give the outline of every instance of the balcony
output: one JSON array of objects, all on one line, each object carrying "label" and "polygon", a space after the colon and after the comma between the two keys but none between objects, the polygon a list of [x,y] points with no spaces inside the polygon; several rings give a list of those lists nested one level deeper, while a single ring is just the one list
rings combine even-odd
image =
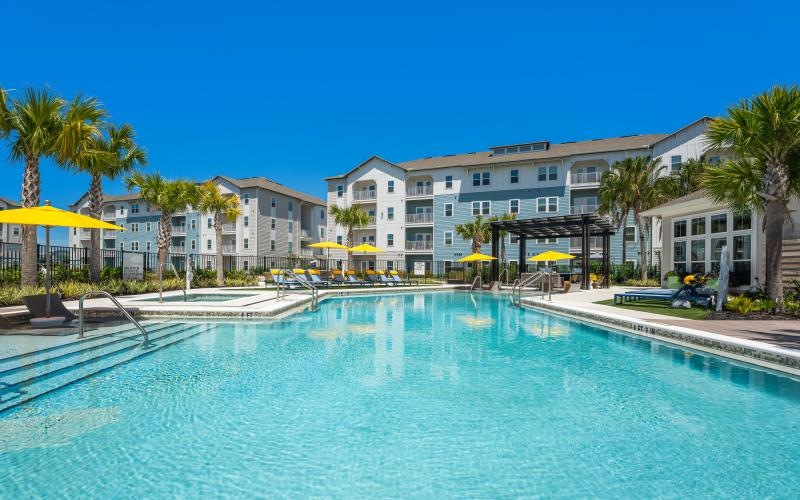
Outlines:
[{"label": "balcony", "polygon": [[104,229],[102,233],[103,238],[112,239],[116,237],[116,231],[114,230]]},{"label": "balcony", "polygon": [[571,173],[571,185],[592,184],[599,184],[600,180],[602,176],[603,172],[590,172],[586,173]]},{"label": "balcony", "polygon": [[185,225],[181,225],[179,226],[171,226],[171,234],[174,235],[178,235],[182,236],[186,234],[186,227]]},{"label": "balcony", "polygon": [[79,231],[79,235],[81,239],[89,239],[91,235],[91,230],[89,229],[80,229]]},{"label": "balcony", "polygon": [[433,196],[433,189],[432,185],[428,185],[424,186],[420,186],[408,187],[406,190],[406,197],[416,197]]},{"label": "balcony", "polygon": [[406,214],[406,224],[412,225],[413,224],[433,224],[433,213],[428,213],[424,213]]},{"label": "balcony", "polygon": [[169,249],[169,253],[174,254],[185,254],[186,252],[186,247],[182,245],[180,246],[170,246]]},{"label": "balcony", "polygon": [[186,214],[186,210],[176,210],[173,214],[173,216],[178,217],[185,216]]},{"label": "balcony", "polygon": [[234,254],[237,252],[236,245],[227,245],[223,244],[222,248],[223,254]]},{"label": "balcony", "polygon": [[362,189],[358,190],[353,190],[353,201],[369,201],[376,200],[377,195],[375,189]]},{"label": "balcony", "polygon": [[431,252],[433,248],[433,240],[428,240],[426,241],[406,241],[406,251],[413,252]]},{"label": "balcony", "polygon": [[103,212],[101,218],[102,220],[107,221],[114,221],[116,218],[116,212]]},{"label": "balcony", "polygon": [[236,232],[236,224],[237,223],[234,222],[230,223],[223,223],[222,228],[223,235],[224,234],[235,234]]},{"label": "balcony", "polygon": [[370,216],[368,220],[367,225],[364,227],[374,227],[376,223],[376,217],[374,216]]},{"label": "balcony", "polygon": [[308,248],[301,248],[298,253],[297,255],[301,257],[314,257],[315,255],[314,253],[314,249]]},{"label": "balcony", "polygon": [[[602,237],[590,237],[590,251],[602,251]],[[582,238],[578,237],[570,237],[570,250],[577,249],[579,252],[582,247]]]},{"label": "balcony", "polygon": [[594,213],[598,209],[598,205],[576,205],[570,207],[570,213],[574,215],[575,214],[587,214]]},{"label": "balcony", "polygon": [[301,240],[302,239],[309,239],[311,238],[311,234],[310,230],[301,228],[300,233]]}]

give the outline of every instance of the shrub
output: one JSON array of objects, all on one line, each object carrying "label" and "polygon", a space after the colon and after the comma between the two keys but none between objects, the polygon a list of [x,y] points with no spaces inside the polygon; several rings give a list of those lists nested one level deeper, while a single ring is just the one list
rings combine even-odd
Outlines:
[{"label": "shrub", "polygon": [[635,279],[629,279],[624,282],[624,286],[643,287],[659,287],[660,284],[656,278],[652,278],[647,280]]},{"label": "shrub", "polygon": [[760,298],[754,299],[746,295],[739,295],[741,296],[732,297],[728,300],[725,306],[727,310],[735,313],[744,315],[754,313],[768,313],[773,312],[776,307],[776,301],[769,299],[764,299]]}]

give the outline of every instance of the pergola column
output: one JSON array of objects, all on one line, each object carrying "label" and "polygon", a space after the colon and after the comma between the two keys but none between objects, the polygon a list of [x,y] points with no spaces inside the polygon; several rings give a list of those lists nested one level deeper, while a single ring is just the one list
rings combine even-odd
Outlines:
[{"label": "pergola column", "polygon": [[526,262],[526,243],[527,239],[525,235],[519,235],[519,243],[518,245],[519,249],[518,272],[518,278],[520,279],[522,278],[522,274],[525,270]]},{"label": "pergola column", "polygon": [[610,286],[611,273],[610,270],[610,234],[608,230],[603,233],[603,271],[605,278],[604,284],[604,288],[609,288]]},{"label": "pergola column", "polygon": [[582,289],[588,290],[590,286],[589,253],[590,255],[590,240],[589,242],[590,235],[588,218],[584,215],[581,222],[582,236],[582,254],[581,258],[582,262]]},{"label": "pergola column", "polygon": [[497,281],[499,272],[498,252],[499,246],[499,228],[493,225],[491,227],[491,255],[496,258],[491,261],[490,276],[490,281]]}]

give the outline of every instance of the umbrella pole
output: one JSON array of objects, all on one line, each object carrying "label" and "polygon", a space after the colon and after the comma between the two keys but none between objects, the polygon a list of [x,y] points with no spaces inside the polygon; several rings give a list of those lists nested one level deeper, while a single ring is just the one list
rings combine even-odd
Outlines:
[{"label": "umbrella pole", "polygon": [[50,318],[51,301],[50,297],[51,279],[51,263],[50,240],[50,226],[45,226],[45,230],[46,236],[45,240],[46,254],[45,258],[46,262],[45,266],[46,270],[45,275],[46,307],[46,316]]}]

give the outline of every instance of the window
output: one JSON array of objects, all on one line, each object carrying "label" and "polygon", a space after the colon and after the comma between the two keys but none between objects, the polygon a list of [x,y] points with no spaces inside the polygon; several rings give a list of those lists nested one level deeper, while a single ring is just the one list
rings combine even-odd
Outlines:
[{"label": "window", "polygon": [[747,230],[751,229],[751,215],[748,211],[747,213],[737,214],[733,214],[733,231]]},{"label": "window", "polygon": [[675,221],[673,224],[673,237],[677,238],[680,237],[685,237],[687,234],[687,223],[684,219],[683,221]]},{"label": "window", "polygon": [[146,222],[145,225],[145,230],[146,232],[150,232],[151,230],[151,224],[150,222]]},{"label": "window", "polygon": [[547,167],[538,167],[537,172],[537,177],[539,182],[543,182],[547,181]]},{"label": "window", "polygon": [[294,202],[290,201],[288,203],[288,211],[291,212],[293,211],[293,203]]},{"label": "window", "polygon": [[293,253],[293,242],[288,242],[288,253],[291,254]]},{"label": "window", "polygon": [[491,202],[489,201],[482,201],[481,204],[481,215],[490,215],[491,209]]},{"label": "window", "polygon": [[387,181],[387,189],[388,193],[394,193],[395,188],[394,181],[395,180],[391,180]]},{"label": "window", "polygon": [[472,185],[475,186],[480,186],[480,173],[478,172],[474,173],[473,174]]},{"label": "window", "polygon": [[393,234],[389,233],[388,235],[387,233],[387,246],[390,247],[394,246],[394,238]]},{"label": "window", "polygon": [[548,169],[548,173],[549,179],[550,181],[554,181],[558,179],[558,170],[557,166],[550,166]]},{"label": "window", "polygon": [[636,230],[635,226],[626,226],[624,229],[624,242],[628,243],[637,241],[636,240]]},{"label": "window", "polygon": [[[197,219],[192,219],[190,223],[190,226],[193,230],[197,228]],[[149,222],[148,224],[148,232],[149,230]]]},{"label": "window", "polygon": [[243,270],[247,271],[249,268],[249,261],[245,260],[242,264],[243,264]]},{"label": "window", "polygon": [[515,234],[510,234],[510,244],[518,244],[519,240],[519,236]]},{"label": "window", "polygon": [[751,235],[738,235],[733,237],[733,250],[732,254],[733,262],[733,272],[736,280],[736,284],[740,286],[745,286],[750,285],[752,264],[751,263]]},{"label": "window", "polygon": [[138,232],[139,230],[139,223],[132,223],[131,222],[130,227],[131,232]]},{"label": "window", "polygon": [[210,259],[207,259],[206,262],[206,268],[207,270],[211,270],[212,266],[212,263]]},{"label": "window", "polygon": [[452,246],[453,242],[453,232],[451,231],[445,231],[443,235],[444,236],[444,240],[443,242],[444,246]]},{"label": "window", "polygon": [[271,218],[271,229],[274,230],[276,229],[276,220],[275,218]]},{"label": "window", "polygon": [[319,229],[320,239],[324,240],[325,239],[326,229],[325,227],[320,227]]},{"label": "window", "polygon": [[515,184],[519,182],[519,172],[517,169],[513,169],[510,173],[510,183]]},{"label": "window", "polygon": [[336,240],[337,243],[341,245],[342,243],[343,245],[343,236],[341,235],[337,235]]},{"label": "window", "polygon": [[695,218],[691,220],[691,236],[701,235],[705,234],[706,230],[705,228],[706,222],[705,217],[698,217],[700,218]]},{"label": "window", "polygon": [[542,198],[537,198],[537,213],[558,212],[558,197],[544,197]]},{"label": "window", "polygon": [[448,175],[446,176],[445,177],[445,189],[452,189],[453,185],[453,177],[452,175]]},{"label": "window", "polygon": [[288,233],[293,233],[293,221],[288,221]]},{"label": "window", "polygon": [[690,254],[691,258],[691,273],[705,273],[706,240],[691,240],[691,250]]},{"label": "window", "polygon": [[147,252],[150,252],[151,250],[152,245],[150,241],[147,241],[145,244],[145,248]]},{"label": "window", "polygon": [[320,218],[321,220],[325,220],[325,211],[326,210],[322,209],[320,211]]},{"label": "window", "polygon": [[212,228],[213,224],[212,218],[208,218],[207,221],[207,228]]},{"label": "window", "polygon": [[250,194],[248,193],[244,193],[243,200],[244,205],[249,205],[250,199]]},{"label": "window", "polygon": [[131,250],[134,251],[138,251],[139,249],[139,242],[137,241],[132,241],[131,244]]},{"label": "window", "polygon": [[482,175],[482,185],[486,186],[489,185],[490,185],[490,172],[483,172]]},{"label": "window", "polygon": [[553,238],[547,237],[549,238],[537,238],[537,244],[542,244],[540,245],[549,244],[555,244],[559,243],[557,238]]},{"label": "window", "polygon": [[120,215],[123,215],[124,213],[124,208],[122,207],[121,206],[119,211]]},{"label": "window", "polygon": [[682,156],[680,155],[675,155],[671,156],[671,171],[673,172],[679,172],[682,166]]},{"label": "window", "polygon": [[723,237],[719,238],[711,238],[711,271],[718,273],[720,269],[720,259],[723,246],[727,245],[727,237]]},{"label": "window", "polygon": [[394,207],[387,207],[387,220],[391,221],[394,220]]},{"label": "window", "polygon": [[15,236],[19,236],[20,232],[20,230],[19,226],[13,226],[12,229],[12,234]]},{"label": "window", "polygon": [[674,242],[673,247],[673,256],[674,270],[681,275],[686,273],[687,266],[686,261],[686,241],[681,241],[679,242]]},{"label": "window", "polygon": [[124,242],[120,242],[119,245],[119,250],[124,251]]},{"label": "window", "polygon": [[473,202],[472,203],[472,214],[473,216],[480,215],[480,203],[479,201],[475,201]]},{"label": "window", "polygon": [[338,185],[336,186],[337,196],[338,198],[342,198],[343,196],[343,189],[344,189],[343,185]]},{"label": "window", "polygon": [[[130,210],[132,214],[138,214],[139,212],[139,204],[134,204],[131,204]],[[137,244],[138,246],[138,243]]]},{"label": "window", "polygon": [[519,200],[517,199],[511,199],[513,200],[509,200],[509,213],[514,214],[519,214]]},{"label": "window", "polygon": [[275,208],[277,204],[277,200],[275,196],[271,197],[271,207],[274,208]]},{"label": "window", "polygon": [[192,239],[190,243],[190,246],[191,250],[196,250],[197,246],[196,240]]},{"label": "window", "polygon": [[711,156],[709,159],[709,163],[713,165],[716,165],[720,163],[720,157],[718,156]]},{"label": "window", "polygon": [[270,250],[273,251],[275,250],[275,240],[270,240]]},{"label": "window", "polygon": [[453,215],[453,204],[451,203],[445,203],[444,206],[444,216],[447,217],[452,217]]},{"label": "window", "polygon": [[712,215],[710,219],[710,233],[718,233],[727,232],[727,214],[719,214],[715,215]]},{"label": "window", "polygon": [[248,238],[244,238],[243,241],[243,249],[248,249],[249,247],[249,240]]},{"label": "window", "polygon": [[243,226],[245,227],[249,227],[249,216],[244,216],[243,219]]},{"label": "window", "polygon": [[212,241],[211,239],[207,239],[207,250],[212,250]]}]

